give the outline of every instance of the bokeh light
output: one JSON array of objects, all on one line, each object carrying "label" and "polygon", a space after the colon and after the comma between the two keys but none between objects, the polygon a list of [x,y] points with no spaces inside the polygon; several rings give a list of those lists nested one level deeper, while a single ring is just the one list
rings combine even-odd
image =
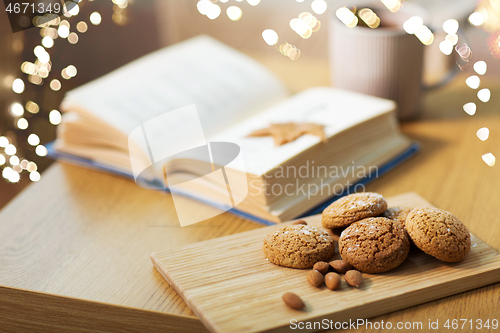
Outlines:
[{"label": "bokeh light", "polygon": [[54,39],[49,36],[45,36],[47,37],[43,37],[41,42],[43,46],[43,47],[47,48],[51,48],[54,44]]},{"label": "bokeh light", "polygon": [[21,65],[21,70],[23,73],[32,75],[37,73],[38,71],[38,66],[30,62],[26,61]]},{"label": "bokeh light", "polygon": [[42,79],[39,75],[30,75],[28,78],[29,82],[33,83],[34,84],[38,85],[42,84],[43,80]]},{"label": "bokeh light", "polygon": [[315,14],[324,14],[327,9],[327,5],[326,1],[322,0],[313,0],[311,4],[311,8]]},{"label": "bokeh light", "polygon": [[67,74],[71,77],[72,77],[76,76],[77,72],[77,70],[75,66],[73,65],[69,65],[66,69]]},{"label": "bokeh light", "polygon": [[16,103],[12,103],[10,107],[10,111],[13,116],[18,117],[22,116],[24,114],[24,110],[23,106],[19,103],[15,102]]},{"label": "bokeh light", "polygon": [[20,176],[19,173],[14,170],[10,167],[7,167],[3,169],[2,174],[3,177],[12,183],[16,183],[20,180]]},{"label": "bokeh light", "polygon": [[464,104],[463,109],[467,114],[471,115],[471,116],[475,114],[476,112],[477,107],[475,103],[471,102],[467,102],[469,103]]},{"label": "bokeh light", "polygon": [[55,91],[59,91],[61,88],[61,83],[58,79],[54,79],[52,80],[51,80],[50,84],[50,88]]},{"label": "bokeh light", "polygon": [[279,51],[285,56],[286,56],[293,61],[298,59],[300,57],[301,53],[301,52],[298,48],[293,45],[292,45],[287,42],[284,43],[279,46]]},{"label": "bokeh light", "polygon": [[78,32],[83,33],[85,33],[87,31],[88,27],[87,23],[83,21],[80,21],[76,26]]},{"label": "bokeh light", "polygon": [[32,133],[32,134],[29,135],[27,139],[28,143],[32,146],[37,146],[40,142],[40,140],[37,134]]},{"label": "bokeh light", "polygon": [[29,101],[26,104],[26,110],[27,110],[32,113],[35,114],[39,112],[39,106],[35,102]]},{"label": "bokeh light", "polygon": [[421,17],[417,16],[414,16],[410,18],[403,23],[403,29],[409,34],[413,34],[417,32],[423,25],[423,20]]},{"label": "bokeh light", "polygon": [[445,38],[446,41],[450,42],[453,46],[457,44],[458,42],[458,35],[456,34],[448,34]]},{"label": "bokeh light", "polygon": [[381,0],[381,1],[390,11],[394,13],[398,11],[401,7],[401,1],[399,0]]},{"label": "bokeh light", "polygon": [[427,26],[423,25],[415,32],[415,36],[425,45],[430,45],[433,43],[434,39],[434,35],[431,31]]},{"label": "bokeh light", "polygon": [[0,136],[0,147],[2,148],[6,148],[10,143],[9,139],[8,138],[4,136]]},{"label": "bokeh light", "polygon": [[208,9],[206,16],[210,19],[213,20],[217,18],[221,14],[221,10],[220,6],[211,3],[211,5]]},{"label": "bokeh light", "polygon": [[41,176],[39,172],[35,171],[31,172],[30,171],[29,177],[32,182],[38,182],[41,178]]},{"label": "bokeh light", "polygon": [[49,74],[49,70],[48,69],[44,67],[40,67],[38,72],[38,76],[40,76],[42,78],[47,78]]},{"label": "bokeh light", "polygon": [[485,61],[476,61],[478,62],[474,63],[473,67],[476,73],[480,75],[484,75],[486,73],[487,69],[487,65]]},{"label": "bokeh light", "polygon": [[[75,3],[80,1],[76,1],[70,2],[66,1],[64,4],[63,9],[63,11],[66,11],[69,15],[70,16],[76,16],[79,12],[79,7],[77,3]],[[69,11],[68,9],[69,7]]]},{"label": "bokeh light", "polygon": [[62,117],[61,113],[57,110],[52,110],[49,114],[49,122],[53,125],[57,125],[61,123]]},{"label": "bokeh light", "polygon": [[24,159],[24,161],[23,159],[20,163],[21,168],[24,170],[26,170],[29,164],[29,161],[28,161]]},{"label": "bokeh light", "polygon": [[90,22],[94,25],[98,25],[100,24],[102,19],[100,14],[97,12],[93,12],[90,16]]},{"label": "bokeh light", "polygon": [[364,8],[358,11],[358,15],[367,26],[371,28],[377,28],[380,24],[380,19],[371,9],[367,8]]},{"label": "bokeh light", "polygon": [[267,29],[262,32],[262,36],[265,42],[269,45],[276,45],[278,41],[278,35],[274,30],[270,29]]},{"label": "bokeh light", "polygon": [[478,99],[485,103],[489,101],[491,96],[491,92],[488,88],[484,88],[484,89],[479,90],[477,94]]},{"label": "bokeh light", "polygon": [[205,15],[207,14],[208,10],[208,9],[211,5],[212,4],[210,0],[199,0],[197,4],[197,8],[200,14]]},{"label": "bokeh light", "polygon": [[231,6],[227,8],[226,13],[230,20],[234,21],[238,21],[242,16],[242,10],[237,6]]},{"label": "bokeh light", "polygon": [[71,78],[68,74],[67,75],[66,69],[65,67],[61,72],[62,79],[63,78],[67,80]]},{"label": "bokeh light", "polygon": [[248,3],[252,6],[257,6],[260,2],[260,0],[247,0]]},{"label": "bokeh light", "polygon": [[469,59],[472,54],[472,52],[470,48],[467,44],[463,43],[455,46],[455,49],[460,58],[468,64],[469,63]]},{"label": "bokeh light", "polygon": [[487,153],[481,156],[483,160],[488,166],[493,167],[495,164],[496,160],[495,156],[491,153]]},{"label": "bokeh light", "polygon": [[475,12],[471,14],[468,19],[471,24],[475,26],[481,26],[484,22],[484,17],[482,13],[478,12]]},{"label": "bokeh light", "polygon": [[24,92],[25,86],[23,79],[17,78],[13,81],[12,85],[12,89],[15,93],[20,94],[23,92]]},{"label": "bokeh light", "polygon": [[22,130],[24,130],[28,128],[29,124],[27,120],[28,119],[23,118],[19,118],[21,119],[18,119],[17,123],[17,127]]},{"label": "bokeh light", "polygon": [[489,129],[486,127],[482,127],[484,128],[480,128],[476,133],[477,137],[482,141],[486,141],[488,139],[489,135]]},{"label": "bokeh light", "polygon": [[472,75],[474,76],[469,76],[466,80],[466,85],[472,89],[476,89],[479,88],[480,84],[480,78],[476,75]]},{"label": "bokeh light", "polygon": [[341,7],[336,11],[336,15],[339,20],[343,22],[346,26],[350,28],[354,28],[357,24],[358,23],[358,19],[349,9],[345,7]]},{"label": "bokeh light", "polygon": [[312,34],[312,30],[305,21],[299,18],[295,18],[290,21],[290,27],[300,36],[305,39],[309,38]]},{"label": "bokeh light", "polygon": [[39,156],[43,157],[47,155],[48,153],[48,152],[45,146],[41,145],[38,145],[35,149],[35,153]]},{"label": "bokeh light", "polygon": [[38,167],[37,167],[36,163],[32,162],[29,162],[27,169],[26,167],[27,171],[31,172],[36,171],[37,171]]},{"label": "bokeh light", "polygon": [[68,26],[64,25],[60,25],[58,29],[58,36],[62,38],[67,38],[69,36],[70,32],[70,30]]},{"label": "bokeh light", "polygon": [[5,148],[4,150],[5,154],[9,155],[10,156],[16,154],[17,150],[17,148],[12,144],[8,144]]},{"label": "bokeh light", "polygon": [[439,48],[442,53],[446,55],[450,55],[453,51],[453,47],[454,45],[450,42],[448,40],[444,40],[439,44]]},{"label": "bokeh light", "polygon": [[69,34],[68,38],[68,42],[72,44],[76,44],[77,43],[79,39],[78,35],[74,32],[73,32]]},{"label": "bokeh light", "polygon": [[14,166],[14,165],[18,165],[20,162],[20,161],[19,157],[18,157],[14,155],[9,158],[9,163]]},{"label": "bokeh light", "polygon": [[443,24],[443,30],[448,34],[456,34],[459,28],[459,24],[457,20],[453,19],[447,19]]}]

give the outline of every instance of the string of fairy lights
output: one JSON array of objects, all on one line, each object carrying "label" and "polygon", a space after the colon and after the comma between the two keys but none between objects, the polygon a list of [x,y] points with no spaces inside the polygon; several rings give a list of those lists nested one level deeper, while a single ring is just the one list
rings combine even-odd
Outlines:
[{"label": "string of fairy lights", "polygon": [[[100,24],[102,20],[101,14],[96,10],[89,15],[88,23],[84,20],[78,21],[73,28],[70,22],[80,13],[81,0],[65,1],[62,10],[63,14],[60,18],[57,14],[49,13],[42,16],[36,16],[33,20],[34,26],[40,29],[41,42],[33,50],[34,61],[26,60],[20,66],[21,71],[24,75],[12,80],[12,91],[19,96],[9,107],[9,113],[13,118],[16,130],[25,131],[30,131],[31,117],[42,111],[39,105],[34,100],[23,100],[23,94],[31,85],[40,86],[47,82],[52,91],[59,91],[62,87],[64,81],[74,78],[77,74],[77,68],[71,64],[67,65],[60,73],[53,73],[52,66],[54,39],[66,39],[69,44],[74,44],[78,43],[80,36],[89,30],[89,25],[96,26]],[[8,136],[0,134],[0,167],[2,167],[2,177],[12,183],[20,182],[22,172],[28,172],[30,181],[37,182],[42,178],[38,170],[38,166],[35,161],[30,161],[22,157],[19,146],[24,143],[18,141],[11,130]],[[126,9],[129,4],[127,0],[113,0],[113,13],[112,18],[113,22],[119,25],[124,25],[127,21]],[[40,141],[39,135],[33,131],[27,136],[25,145],[32,148],[38,157],[43,158],[48,154],[48,150]],[[59,110],[54,109],[49,112],[46,120],[55,127],[62,122],[62,116]]]},{"label": "string of fairy lights", "polygon": [[[468,18],[468,22],[475,27],[480,27],[491,34],[488,43],[490,52],[494,57],[500,59],[500,0],[481,0],[476,9]],[[465,43],[459,43],[459,22],[454,19],[448,19],[443,23],[442,27],[446,35],[445,39],[439,43],[439,48],[442,53],[449,56],[455,51],[461,60],[457,64],[462,71],[471,64],[472,52],[469,46]],[[336,9],[336,17],[349,28],[354,28],[361,25],[374,29],[380,26],[380,18],[369,8],[344,7]],[[302,38],[307,39],[320,29],[321,25],[320,21],[310,12],[304,12],[290,20],[290,28]],[[403,23],[403,29],[409,34],[414,35],[425,45],[431,45],[436,39],[431,29],[424,24],[424,20],[418,16],[413,16]],[[483,59],[475,62],[472,66],[477,75],[471,75],[464,81],[469,88],[477,90],[477,97],[481,102],[486,103],[490,100],[491,92],[488,88],[479,89],[481,84],[480,76],[485,75],[487,70],[487,64]],[[299,49],[286,41],[278,46],[279,37],[274,29],[265,29],[262,33],[263,40],[270,46],[275,46],[280,53],[292,60],[297,60],[302,53]],[[198,11],[212,20],[220,16],[222,11],[216,0],[200,0],[197,4]],[[230,5],[225,12],[231,21],[238,21],[244,13],[238,5]],[[390,11],[396,14],[404,5],[401,0],[381,0],[382,4]],[[320,15],[326,12],[328,5],[325,0],[312,0],[311,9],[315,14]],[[466,113],[473,117],[478,107],[475,101],[464,103],[463,108]],[[490,132],[488,127],[482,127],[477,130],[476,135],[479,140],[484,141],[488,140]],[[488,166],[493,167],[496,159],[493,153],[489,152],[482,155],[482,159]],[[257,6],[261,0],[246,0],[252,6]],[[229,0],[219,0],[220,3],[227,3]],[[295,0],[300,3],[306,0]],[[239,3],[244,0],[234,0]]]}]

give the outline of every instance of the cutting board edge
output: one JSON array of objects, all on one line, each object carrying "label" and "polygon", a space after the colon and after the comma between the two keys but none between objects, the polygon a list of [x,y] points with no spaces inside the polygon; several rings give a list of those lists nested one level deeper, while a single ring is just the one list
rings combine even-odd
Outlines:
[{"label": "cutting board edge", "polygon": [[221,331],[215,328],[218,327],[212,323],[210,319],[203,316],[199,311],[195,303],[191,302],[187,295],[180,286],[176,284],[173,278],[168,274],[166,269],[162,269],[162,266],[160,262],[156,257],[155,253],[151,253],[150,257],[154,267],[163,277],[181,298],[191,309],[195,313],[197,317],[210,332],[217,333]]},{"label": "cutting board edge", "polygon": [[[500,261],[496,268],[475,275],[474,284],[461,282],[466,281],[470,282],[469,277],[465,276],[455,280],[433,285],[427,288],[427,294],[431,293],[434,296],[429,298],[419,295],[419,290],[414,290],[407,293],[409,301],[404,306],[400,306],[397,302],[390,302],[389,306],[382,307],[381,304],[386,304],[388,299],[379,300],[375,302],[348,308],[341,311],[325,315],[321,315],[302,322],[308,322],[321,321],[325,319],[339,321],[343,321],[351,319],[367,319],[386,314],[406,309],[415,306],[486,286],[500,282]],[[154,252],[150,256],[155,269],[162,275],[171,286],[188,305],[193,311],[208,330],[214,333],[221,333],[226,332],[200,313],[195,302],[190,300],[187,294],[182,289],[161,265]],[[279,333],[289,331],[289,325],[284,325],[266,330],[250,331],[253,332]],[[313,332],[322,331],[321,330],[300,330],[304,332]],[[397,299],[402,295],[394,295],[389,299]],[[363,316],[353,316],[353,313],[363,313]],[[441,287],[444,283],[448,287],[443,290]]]}]

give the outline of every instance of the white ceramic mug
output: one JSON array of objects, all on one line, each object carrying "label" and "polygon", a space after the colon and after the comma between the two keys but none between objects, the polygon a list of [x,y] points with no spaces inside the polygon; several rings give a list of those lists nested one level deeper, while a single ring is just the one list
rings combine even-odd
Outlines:
[{"label": "white ceramic mug", "polygon": [[394,100],[398,105],[398,118],[403,119],[409,119],[415,116],[417,112],[422,88],[422,79],[424,52],[424,46],[416,36],[409,34],[403,30],[403,23],[413,16],[421,16],[425,21],[428,17],[427,13],[422,7],[405,1],[399,12],[393,13],[381,5],[370,3],[356,5],[357,9],[366,8],[371,8],[380,18],[381,25],[376,29],[360,26],[349,28],[340,21],[334,14],[330,19],[329,34],[329,51],[332,85],[336,87]]}]

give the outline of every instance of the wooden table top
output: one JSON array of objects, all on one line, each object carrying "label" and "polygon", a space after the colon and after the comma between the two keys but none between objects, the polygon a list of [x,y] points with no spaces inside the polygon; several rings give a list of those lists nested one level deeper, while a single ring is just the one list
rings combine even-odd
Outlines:
[{"label": "wooden table top", "polygon": [[[148,256],[152,252],[262,227],[226,213],[201,223],[182,228],[178,224],[170,195],[140,188],[129,180],[63,163],[55,163],[43,176],[39,183],[31,185],[13,200],[0,214],[0,323],[9,332],[36,328],[38,332],[60,330],[70,332],[82,332],[92,327],[95,331],[161,331],[198,332],[206,330],[186,305],[153,267]],[[483,80],[483,85],[492,91],[491,102],[480,105],[477,115],[470,117],[462,111],[462,104],[477,99],[474,92],[465,85],[463,76],[459,76],[452,84],[424,95],[422,119],[402,125],[402,132],[422,143],[422,151],[416,156],[367,186],[366,190],[379,192],[386,196],[415,191],[438,207],[451,211],[461,219],[473,233],[495,249],[500,251],[500,228],[498,208],[500,181],[499,166],[489,167],[482,161],[481,155],[489,151],[499,156],[500,117],[497,112],[500,102],[500,82]],[[420,321],[424,323],[438,319],[442,324],[448,319],[500,319],[500,283],[375,318],[370,321]],[[301,68],[290,71],[285,65],[268,63],[296,92],[308,86],[329,84],[326,63],[304,61]],[[490,127],[490,137],[485,143],[475,137],[477,129],[484,126]],[[193,214],[206,208],[193,201]],[[300,82],[292,77],[302,73]]]}]

